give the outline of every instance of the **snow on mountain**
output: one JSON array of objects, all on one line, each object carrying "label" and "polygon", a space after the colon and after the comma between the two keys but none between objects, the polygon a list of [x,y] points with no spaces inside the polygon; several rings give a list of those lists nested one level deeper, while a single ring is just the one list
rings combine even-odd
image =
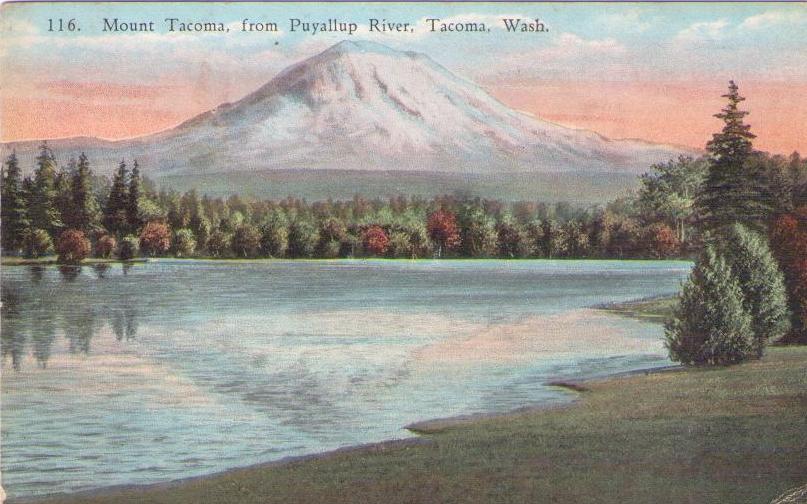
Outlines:
[{"label": "snow on mountain", "polygon": [[[611,140],[590,131],[570,129],[507,108],[474,83],[458,77],[423,54],[396,51],[376,43],[345,41],[290,67],[256,91],[233,104],[224,104],[161,133],[114,143],[91,139],[70,139],[50,142],[59,153],[75,155],[84,148],[97,167],[135,156],[152,175],[165,175],[300,169],[395,170],[487,174],[525,172],[643,172],[652,163],[666,160],[683,152],[681,148],[630,140]],[[22,155],[32,150],[33,143],[4,144],[4,151],[14,147]]]}]

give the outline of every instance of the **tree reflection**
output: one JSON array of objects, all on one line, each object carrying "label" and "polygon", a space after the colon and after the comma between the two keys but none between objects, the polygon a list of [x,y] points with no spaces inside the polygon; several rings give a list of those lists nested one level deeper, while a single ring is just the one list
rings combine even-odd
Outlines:
[{"label": "tree reflection", "polygon": [[91,306],[84,306],[80,307],[76,307],[75,311],[66,314],[62,319],[63,324],[62,328],[63,332],[69,343],[69,352],[89,354],[91,340],[100,327],[95,313],[95,309]]},{"label": "tree reflection", "polygon": [[81,266],[67,265],[59,266],[59,270],[63,278],[67,281],[75,281],[81,273],[82,268]]},{"label": "tree reflection", "polygon": [[108,264],[103,263],[99,263],[92,266],[92,270],[93,269],[98,279],[102,279],[106,278],[106,275],[110,268]]},{"label": "tree reflection", "polygon": [[[31,266],[30,270],[32,284],[4,284],[2,291],[2,313],[0,317],[0,344],[3,366],[10,360],[11,369],[21,371],[27,354],[33,357],[38,367],[47,368],[59,331],[67,342],[67,351],[72,354],[91,354],[93,339],[100,335],[107,323],[118,342],[135,340],[138,330],[140,313],[137,296],[124,294],[109,298],[99,295],[90,278],[88,286],[74,283],[81,271],[80,267],[59,267],[61,279],[66,284],[63,290],[49,285],[37,286],[44,281],[45,266]],[[92,268],[97,279],[108,279],[107,275],[112,271],[108,265],[97,265]]]},{"label": "tree reflection", "polygon": [[34,283],[39,283],[42,279],[45,271],[45,267],[40,265],[32,265],[28,268],[31,274],[31,278]]},{"label": "tree reflection", "polygon": [[25,351],[26,335],[20,315],[19,298],[14,293],[10,293],[3,290],[2,295],[2,310],[0,310],[0,315],[2,322],[2,327],[0,333],[0,346],[2,350],[2,358],[5,363],[6,357],[10,357],[13,369],[19,371],[21,368],[21,362]]}]

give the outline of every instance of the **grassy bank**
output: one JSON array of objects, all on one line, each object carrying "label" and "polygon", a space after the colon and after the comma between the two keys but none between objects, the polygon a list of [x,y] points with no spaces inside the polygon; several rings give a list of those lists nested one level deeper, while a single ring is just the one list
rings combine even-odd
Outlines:
[{"label": "grassy bank", "polygon": [[597,308],[622,315],[643,320],[662,323],[672,317],[678,302],[677,296],[671,296],[616,303],[598,306]]},{"label": "grassy bank", "polygon": [[766,503],[785,490],[807,482],[807,347],[772,348],[765,359],[729,368],[684,370],[677,372],[628,376],[587,383],[579,401],[566,408],[527,411],[466,422],[428,422],[418,425],[423,443],[382,444],[290,463],[254,467],[174,484],[102,492],[46,500],[51,503],[325,503],[451,503],[513,502],[616,503]]}]

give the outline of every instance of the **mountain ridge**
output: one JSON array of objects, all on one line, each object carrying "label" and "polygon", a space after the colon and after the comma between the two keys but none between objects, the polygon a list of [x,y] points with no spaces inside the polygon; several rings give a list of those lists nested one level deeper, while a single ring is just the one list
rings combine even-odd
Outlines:
[{"label": "mountain ridge", "polygon": [[[565,172],[640,173],[653,164],[681,154],[694,154],[696,150],[638,140],[613,140],[592,131],[569,128],[509,108],[474,83],[455,74],[426,55],[411,51],[398,51],[376,43],[345,41],[287,67],[259,88],[236,101],[218,105],[171,128],[135,138],[118,140],[78,137],[47,141],[60,156],[75,156],[84,149],[99,171],[109,171],[122,158],[136,158],[151,176],[293,169],[338,169],[472,173]],[[33,157],[39,141],[3,143],[3,151],[17,150],[22,158]]]}]

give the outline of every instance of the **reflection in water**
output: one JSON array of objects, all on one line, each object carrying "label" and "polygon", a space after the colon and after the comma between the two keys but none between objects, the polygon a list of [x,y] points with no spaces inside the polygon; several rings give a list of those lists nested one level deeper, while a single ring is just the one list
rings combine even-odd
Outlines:
[{"label": "reflection in water", "polygon": [[32,265],[28,268],[31,274],[31,278],[34,283],[39,283],[42,279],[45,271],[45,267],[40,265]]},{"label": "reflection in water", "polygon": [[[107,325],[111,327],[118,341],[131,341],[136,337],[138,326],[137,316],[139,312],[136,306],[131,305],[135,298],[127,295],[120,298],[115,306],[99,306],[87,298],[61,295],[49,290],[49,295],[32,295],[28,290],[17,290],[5,285],[0,294],[2,301],[2,357],[4,362],[9,358],[14,371],[20,371],[27,351],[31,354],[40,368],[46,368],[59,331],[67,342],[69,354],[89,354],[91,350],[91,341]],[[81,267],[65,266],[59,268],[61,281],[73,284],[81,275]],[[39,283],[43,281],[46,268],[41,266],[30,266],[32,282]],[[98,279],[105,279],[110,265],[97,265],[93,267]]]},{"label": "reflection in water", "polygon": [[98,279],[102,279],[106,277],[106,274],[110,267],[108,264],[103,263],[99,263],[92,266],[92,268],[95,272]]},{"label": "reflection in water", "polygon": [[65,280],[69,281],[73,281],[77,279],[81,272],[82,266],[64,265],[59,266],[59,270]]},{"label": "reflection in water", "polygon": [[4,361],[8,355],[11,359],[13,369],[19,371],[21,367],[21,359],[25,352],[26,332],[22,326],[23,321],[20,316],[19,297],[13,293],[7,293],[5,289],[2,290],[2,313],[1,315],[3,323],[0,333],[2,336],[2,356]]}]

